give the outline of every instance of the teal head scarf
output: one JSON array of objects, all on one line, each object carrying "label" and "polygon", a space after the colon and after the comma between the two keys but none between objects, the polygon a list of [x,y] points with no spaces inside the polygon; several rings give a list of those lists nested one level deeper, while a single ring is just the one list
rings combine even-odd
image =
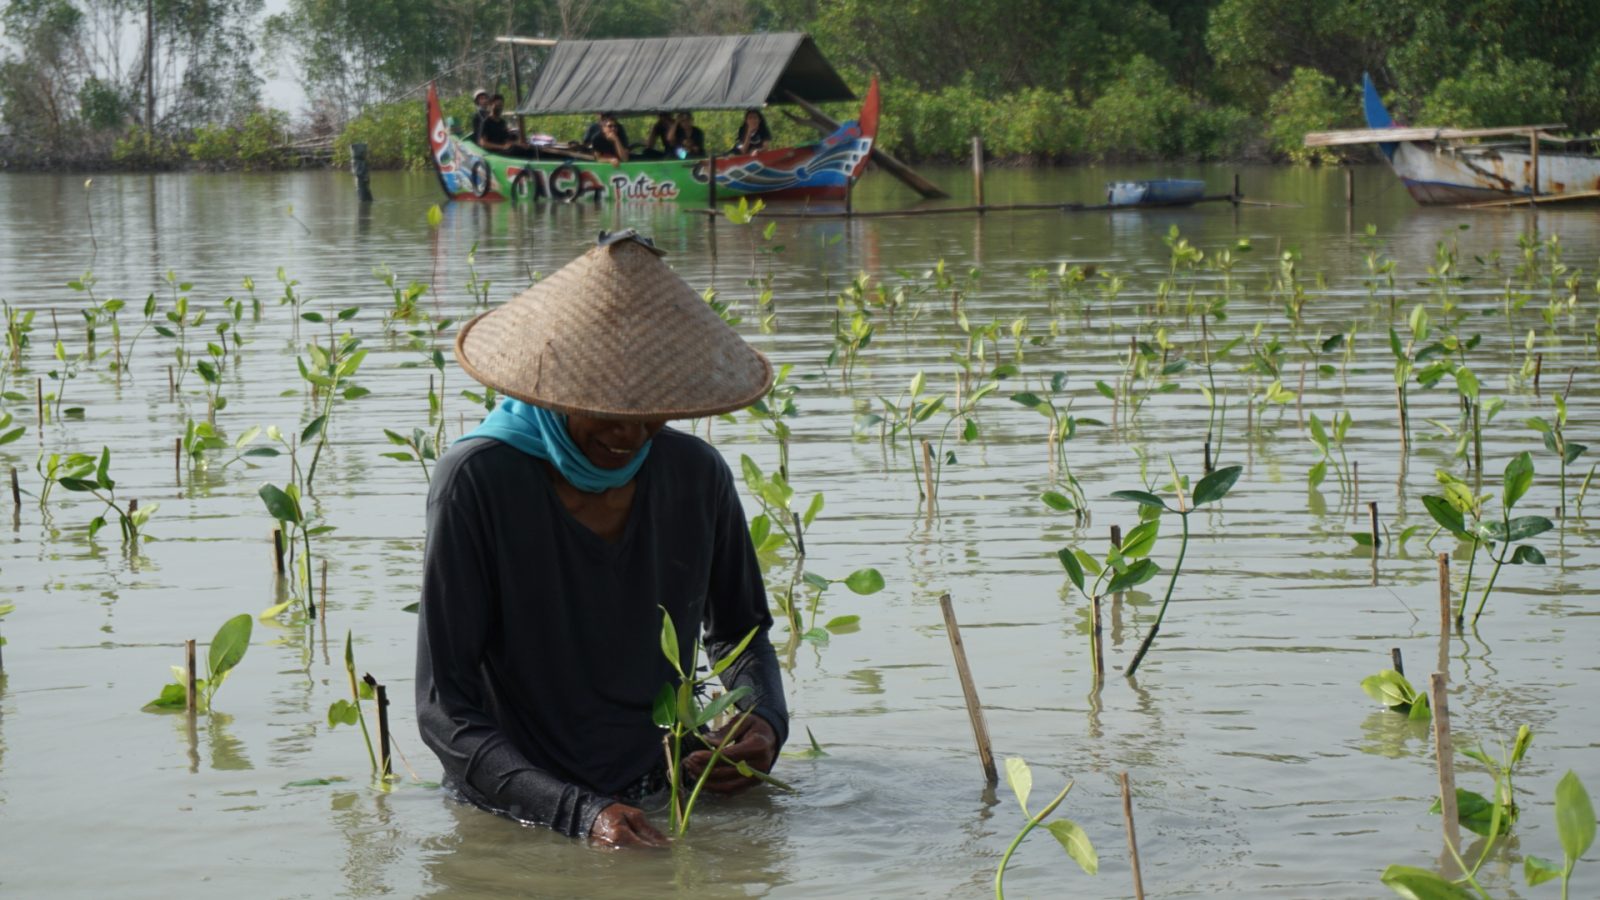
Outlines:
[{"label": "teal head scarf", "polygon": [[596,494],[619,487],[633,479],[648,455],[652,443],[648,442],[622,468],[608,469],[594,465],[573,442],[567,430],[567,416],[507,397],[472,431],[459,438],[457,442],[479,439],[498,440],[534,457],[551,463],[565,480],[582,491]]}]

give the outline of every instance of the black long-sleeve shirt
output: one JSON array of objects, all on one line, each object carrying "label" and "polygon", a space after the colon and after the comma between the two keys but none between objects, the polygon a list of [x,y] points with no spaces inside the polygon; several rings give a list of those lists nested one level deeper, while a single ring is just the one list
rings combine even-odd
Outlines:
[{"label": "black long-sleeve shirt", "polygon": [[731,650],[753,627],[760,631],[737,662],[720,676],[728,689],[747,684],[753,692],[743,705],[770,723],[781,742],[787,738],[788,718],[778,664],[767,634],[772,622],[760,573],[731,473],[717,451],[691,435],[663,428],[636,477],[636,493],[622,539],[612,545],[581,524],[563,506],[541,461],[495,440],[473,440],[455,446],[441,459],[432,478],[419,621],[416,695],[421,736],[440,758],[448,781],[481,806],[576,836],[587,834],[598,812],[662,761],[661,730],[651,722],[652,701],[662,686],[678,678],[660,650],[661,606],[671,612],[686,660],[698,621],[713,660]]}]

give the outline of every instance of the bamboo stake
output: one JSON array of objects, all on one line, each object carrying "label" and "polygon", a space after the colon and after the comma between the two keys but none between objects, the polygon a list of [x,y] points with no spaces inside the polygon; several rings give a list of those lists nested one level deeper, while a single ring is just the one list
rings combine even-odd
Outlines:
[{"label": "bamboo stake", "polygon": [[284,556],[285,551],[282,533],[281,529],[275,528],[272,532],[272,539],[274,551],[275,571],[280,577],[285,573]]},{"label": "bamboo stake", "polygon": [[387,779],[392,776],[392,767],[390,747],[390,737],[387,708],[389,704],[385,686],[379,683],[370,673],[366,673],[363,680],[373,688],[378,719],[380,772],[380,778]]},{"label": "bamboo stake", "polygon": [[950,595],[946,593],[940,597],[940,605],[950,642],[972,727],[981,765],[987,782],[992,785],[999,781],[981,706],[969,667]]},{"label": "bamboo stake", "polygon": [[1452,849],[1459,849],[1461,841],[1453,765],[1453,749],[1450,731],[1446,675],[1435,672],[1430,677],[1430,698],[1434,728],[1445,842]]},{"label": "bamboo stake", "polygon": [[173,366],[168,365],[167,370],[169,389],[169,399],[172,399],[175,395],[175,379]]},{"label": "bamboo stake", "polygon": [[1438,555],[1438,591],[1441,627],[1440,632],[1442,638],[1448,637],[1451,628],[1452,612],[1449,554],[1441,551]]},{"label": "bamboo stake", "polygon": [[194,716],[197,712],[196,657],[196,643],[195,639],[188,639],[185,644],[186,656],[186,711],[189,716]]},{"label": "bamboo stake", "polygon": [[1127,772],[1123,770],[1120,774],[1120,781],[1124,816],[1130,852],[1130,859],[1134,888],[1135,900],[1144,900],[1144,893],[1134,820],[1130,786]]},{"label": "bamboo stake", "polygon": [[924,438],[921,442],[924,482],[928,516],[932,517],[935,507],[935,499],[932,460],[931,442]]},{"label": "bamboo stake", "polygon": [[1092,597],[1092,633],[1093,655],[1093,671],[1095,684],[1099,686],[1104,676],[1104,659],[1102,633],[1103,633],[1102,622],[1101,596],[1097,594]]}]

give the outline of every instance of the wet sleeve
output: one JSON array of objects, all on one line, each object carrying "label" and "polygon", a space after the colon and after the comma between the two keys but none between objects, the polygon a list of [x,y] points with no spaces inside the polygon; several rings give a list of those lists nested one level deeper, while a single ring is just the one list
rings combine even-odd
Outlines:
[{"label": "wet sleeve", "polygon": [[787,740],[789,729],[788,712],[779,664],[768,634],[773,623],[758,562],[748,532],[746,520],[729,470],[721,465],[714,520],[714,550],[706,606],[704,642],[709,655],[715,662],[736,648],[753,627],[759,630],[737,660],[720,677],[728,691],[744,685],[751,689],[751,696],[738,703],[739,709],[748,709],[770,723],[781,747]]},{"label": "wet sleeve", "polygon": [[476,497],[485,496],[461,483],[471,481],[458,467],[447,473],[435,472],[435,490],[430,494],[419,623],[416,689],[417,716],[423,741],[438,755],[449,779],[465,787],[471,800],[522,821],[545,825],[572,837],[587,835],[598,813],[615,800],[567,782],[532,764],[501,730],[491,712],[481,666],[494,617],[495,590],[492,563],[493,537]]}]

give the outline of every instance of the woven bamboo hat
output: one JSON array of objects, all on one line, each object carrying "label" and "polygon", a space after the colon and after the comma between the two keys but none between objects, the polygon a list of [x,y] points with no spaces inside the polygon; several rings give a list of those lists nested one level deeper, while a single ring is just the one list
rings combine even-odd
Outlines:
[{"label": "woven bamboo hat", "polygon": [[462,327],[455,341],[455,357],[470,376],[507,396],[556,411],[608,419],[645,420],[697,418],[741,409],[760,399],[770,387],[774,371],[765,356],[748,345],[713,309],[660,258],[664,254],[630,229],[613,234],[601,233],[599,245],[497,309],[476,316]]}]

